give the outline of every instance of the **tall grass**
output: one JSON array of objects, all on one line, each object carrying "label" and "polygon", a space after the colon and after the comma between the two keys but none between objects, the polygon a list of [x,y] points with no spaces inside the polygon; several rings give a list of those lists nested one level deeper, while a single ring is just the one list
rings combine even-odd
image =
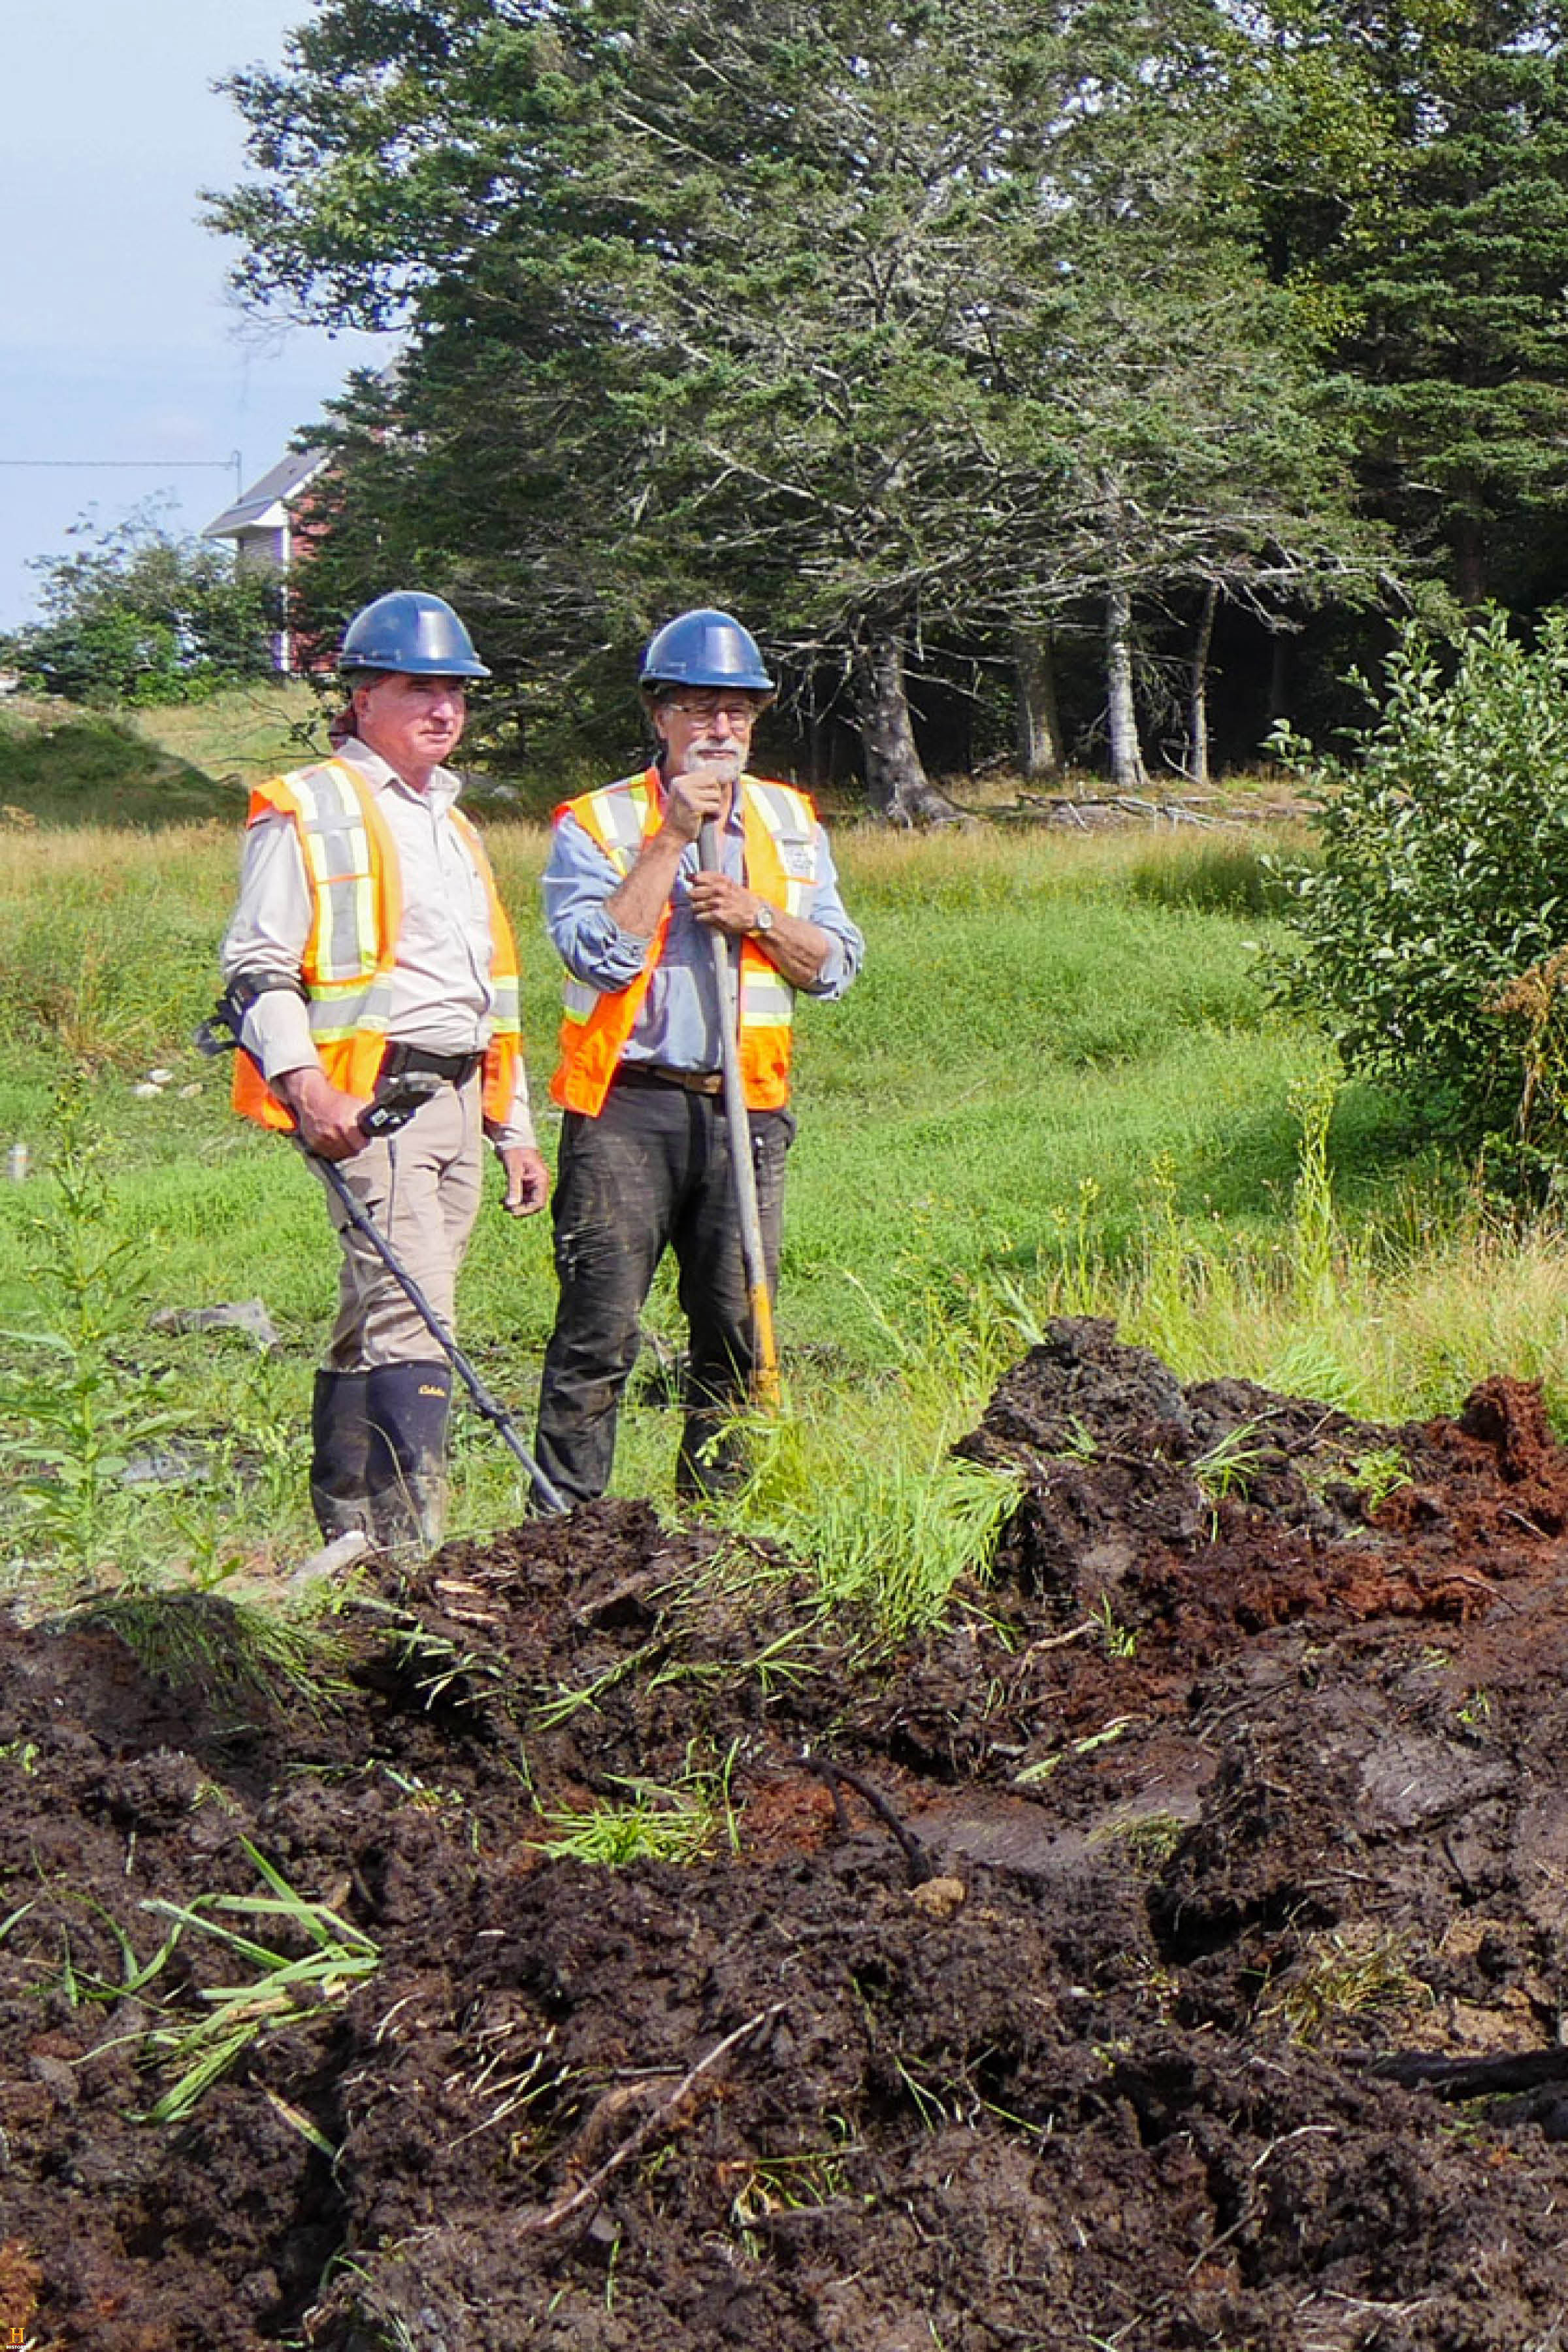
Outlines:
[{"label": "tall grass", "polygon": [[886,1367],[875,1381],[818,1383],[803,1375],[790,1381],[782,1412],[753,1423],[748,1433],[753,1473],[730,1513],[740,1528],[777,1541],[809,1566],[822,1605],[860,1620],[870,1637],[894,1643],[942,1616],[961,1579],[984,1579],[991,1566],[997,1538],[1019,1496],[1015,1477],[952,1454],[1016,1349],[1013,1331],[1003,1318],[963,1324],[928,1300],[924,1313],[900,1325],[870,1309],[882,1336]]},{"label": "tall grass", "polygon": [[0,1044],[39,1069],[66,1065],[125,1068],[188,1045],[191,1030],[216,991],[214,954],[237,873],[237,829],[212,823],[151,835],[86,826],[71,831],[0,830]]},{"label": "tall grass", "polygon": [[[1550,1225],[1518,1231],[1485,1214],[1457,1174],[1426,1157],[1399,1107],[1360,1087],[1332,1096],[1321,1042],[1267,1007],[1254,947],[1271,934],[1265,835],[976,832],[926,840],[846,825],[835,840],[847,899],[868,936],[867,971],[840,1006],[801,1005],[797,1096],[779,1319],[794,1416],[767,1442],[751,1505],[759,1524],[803,1529],[809,1503],[831,1585],[847,1595],[885,1574],[893,1620],[918,1622],[929,1586],[898,1587],[892,1558],[984,1563],[987,1500],[957,1489],[934,1499],[938,1465],[1032,1334],[1055,1311],[1110,1313],[1188,1377],[1228,1371],[1331,1398],[1379,1417],[1453,1406],[1473,1381],[1502,1366],[1543,1378],[1553,1409],[1568,1415],[1562,1236]],[[197,1060],[190,1033],[209,1002],[237,862],[238,824],[136,832],[0,830],[0,1144],[26,1136],[39,1174],[0,1191],[0,1324],[26,1322],[33,1298],[23,1212],[48,1173],[50,1103],[63,1071],[89,1067],[121,1223],[138,1239],[154,1307],[264,1297],[283,1343],[267,1357],[243,1338],[142,1333],[129,1354],[218,1465],[216,1494],[181,1505],[191,1557],[272,1552],[308,1541],[302,1456],[311,1366],[330,1309],[337,1259],[316,1186],[289,1147],[239,1125],[226,1110],[226,1071]],[[501,1218],[493,1193],[478,1228],[460,1300],[463,1335],[490,1385],[528,1420],[555,1302],[547,1223]],[[486,831],[525,950],[525,1023],[546,1150],[557,1133],[546,1106],[559,982],[538,915],[543,828],[491,820]],[[616,1486],[668,1500],[676,1432],[659,1385],[635,1383],[624,1421]],[[471,1423],[458,1423],[457,1525],[515,1517],[522,1500],[512,1459]],[[649,1302],[647,1329],[669,1351],[684,1335],[668,1269]],[[132,1085],[153,1060],[176,1074],[163,1095],[139,1100]]]},{"label": "tall grass", "polygon": [[1568,1431],[1568,1237],[1555,1215],[1523,1223],[1497,1213],[1440,1170],[1405,1178],[1379,1213],[1348,1227],[1333,1199],[1330,1140],[1333,1092],[1322,1085],[1297,1094],[1300,1162],[1289,1217],[1275,1234],[1260,1240],[1179,1213],[1165,1164],[1152,1170],[1139,1243],[1131,1257],[1108,1255],[1085,1219],[1066,1235],[1055,1264],[1043,1262],[1032,1282],[1003,1282],[985,1303],[1023,1340],[1035,1341],[1051,1314],[1092,1312],[1114,1316],[1126,1338],[1151,1347],[1185,1380],[1240,1375],[1286,1392],[1306,1394],[1369,1418],[1399,1419],[1455,1409],[1471,1385],[1500,1369],[1542,1382],[1549,1412]]}]

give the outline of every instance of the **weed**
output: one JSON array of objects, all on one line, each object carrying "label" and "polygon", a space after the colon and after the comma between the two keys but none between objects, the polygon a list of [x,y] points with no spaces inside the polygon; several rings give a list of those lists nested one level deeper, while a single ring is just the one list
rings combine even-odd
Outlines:
[{"label": "weed", "polygon": [[1305,1952],[1260,2013],[1282,2020],[1295,2041],[1310,2043],[1331,2041],[1344,2021],[1397,2013],[1431,2000],[1430,1989],[1412,1971],[1399,1935],[1368,1923],[1320,1933],[1309,1938]]},{"label": "weed", "polygon": [[0,1387],[0,1406],[25,1432],[9,1444],[12,1459],[33,1466],[14,1483],[24,1499],[29,1536],[45,1541],[62,1568],[78,1576],[89,1573],[113,1549],[122,1582],[131,1580],[126,1551],[117,1540],[136,1507],[121,1484],[132,1451],[173,1427],[176,1416],[154,1408],[117,1360],[113,1346],[140,1320],[140,1257],[132,1237],[120,1228],[103,1165],[103,1147],[91,1137],[86,1095],[71,1087],[58,1097],[52,1201],[27,1219],[34,1285],[53,1309],[52,1322],[4,1334],[26,1350],[36,1369],[10,1374]]},{"label": "weed", "polygon": [[1104,1269],[1094,1234],[1095,1217],[1103,1191],[1096,1178],[1083,1175],[1079,1181],[1071,1212],[1054,1205],[1048,1213],[1048,1227],[1059,1258],[1057,1283],[1063,1311],[1070,1315],[1092,1312],[1103,1288]]},{"label": "weed", "polygon": [[1352,1460],[1347,1466],[1346,1483],[1358,1494],[1368,1515],[1373,1516],[1396,1492],[1412,1483],[1405,1459],[1397,1448],[1373,1449]]},{"label": "weed", "polygon": [[1314,1315],[1331,1316],[1340,1297],[1336,1263],[1339,1241],[1328,1155],[1329,1134],[1338,1092],[1338,1082],[1332,1072],[1321,1072],[1290,1089],[1290,1105],[1301,1122],[1291,1214],[1291,1254],[1294,1288],[1299,1304]]},{"label": "weed", "polygon": [[1468,1692],[1457,1711],[1457,1720],[1462,1730],[1470,1738],[1478,1739],[1485,1736],[1493,1717],[1493,1706],[1489,1694],[1482,1687]]},{"label": "weed", "polygon": [[1110,1592],[1102,1592],[1092,1614],[1099,1628],[1108,1656],[1120,1659],[1131,1659],[1137,1654],[1138,1635],[1135,1630],[1123,1624],[1114,1616]]},{"label": "weed", "polygon": [[738,2175],[731,2198],[730,2221],[747,2252],[755,2260],[765,2246],[758,2226],[776,2212],[816,2210],[853,2194],[845,2159],[854,2149],[840,2147],[782,2157],[731,2160],[720,2168],[721,2180]]},{"label": "weed", "polygon": [[1018,1788],[1037,1785],[1053,1776],[1067,1757],[1085,1755],[1121,1740],[1135,1718],[1121,1717],[1114,1718],[1099,1731],[1069,1744],[1068,1748],[1023,1769],[1014,1777],[1012,1786]]},{"label": "weed", "polygon": [[1091,1843],[1120,1845],[1133,1869],[1152,1874],[1163,1866],[1180,1845],[1188,1826],[1180,1817],[1167,1811],[1142,1816],[1127,1816],[1105,1824],[1091,1833]]},{"label": "weed", "polygon": [[962,2119],[962,2107],[955,2105],[950,2108],[942,2095],[920,2080],[901,2057],[894,2057],[895,2071],[908,2090],[925,2132],[935,2134]]},{"label": "weed", "polygon": [[645,1860],[690,1864],[713,1850],[717,1827],[710,1813],[673,1790],[652,1783],[620,1781],[631,1793],[626,1804],[596,1806],[581,1811],[559,1811],[545,1813],[544,1821],[553,1834],[538,1842],[538,1850],[553,1860],[571,1859],[599,1866],[620,1867]]},{"label": "weed", "polygon": [[647,1663],[649,1659],[667,1646],[664,1637],[658,1637],[616,1661],[587,1684],[560,1692],[557,1696],[541,1705],[531,1716],[531,1726],[542,1731],[560,1727],[584,1708],[595,1706],[600,1698]]},{"label": "weed", "polygon": [[1251,1481],[1266,1459],[1265,1450],[1254,1443],[1259,1425],[1257,1422],[1245,1422],[1230,1430],[1191,1465],[1191,1475],[1211,1503],[1236,1497],[1246,1498]]},{"label": "weed", "polygon": [[[1366,1088],[1345,1087],[1328,1124],[1291,1096],[1324,1062],[1315,1034],[1264,1016],[1238,922],[1192,904],[1181,844],[1167,845],[1170,891],[1131,894],[1147,842],[1027,840],[977,832],[963,840],[847,835],[841,856],[850,901],[876,924],[876,971],[822,1022],[803,1003],[801,1169],[794,1186],[780,1334],[792,1382],[793,1493],[762,1497],[758,1525],[894,1457],[918,1480],[974,1422],[1001,1373],[1069,1306],[1116,1316],[1125,1338],[1154,1348],[1184,1380],[1238,1373],[1388,1422],[1443,1410],[1500,1361],[1543,1383],[1553,1417],[1568,1413],[1568,1265],[1560,1215],[1525,1225],[1488,1219],[1452,1167],[1414,1153],[1398,1111]],[[207,992],[211,951],[233,889],[233,840],[211,826],[145,835],[46,828],[0,833],[0,1122],[40,1149],[63,1048],[174,1063]],[[230,1119],[217,1090],[134,1104],[106,1072],[94,1100],[113,1138],[119,1231],[156,1235],[159,1287],[170,1299],[238,1299],[265,1277],[268,1311],[290,1338],[320,1320],[335,1245],[299,1160]],[[303,1367],[292,1347],[264,1362],[178,1341],[163,1343],[158,1391],[112,1344],[126,1412],[178,1407],[186,1428],[242,1430],[244,1444],[211,1440],[215,1485],[174,1507],[153,1490],[121,1494],[106,1475],[90,1574],[193,1554],[205,1578],[236,1553],[303,1534]],[[524,1384],[550,1328],[554,1292],[544,1260],[521,1266],[502,1220],[483,1218],[464,1273],[463,1322],[470,1345]],[[455,1528],[510,1524],[518,1502],[516,1465],[468,1440],[456,1431]],[[46,1324],[21,1244],[47,1177],[0,1188],[0,1322]],[[671,1454],[666,1415],[638,1404],[625,1415],[616,1491],[668,1500]],[[536,905],[542,831],[510,822],[491,828],[501,890],[521,911]],[[5,1494],[29,1562],[59,1549],[16,1486],[10,1436],[49,1443],[54,1433],[1,1411]],[[216,708],[144,722],[200,728],[177,748],[202,761],[243,714]],[[554,959],[526,956],[527,1024],[541,1034],[553,1024]],[[35,1340],[5,1350],[25,1374],[53,1382],[55,1358]],[[270,702],[257,761],[275,762],[281,736]],[[676,1324],[673,1285],[664,1285],[653,1318]],[[945,926],[931,965],[931,908]],[[129,1450],[111,1423],[105,1450]]]},{"label": "weed", "polygon": [[[160,2123],[180,2122],[191,2114],[204,2094],[267,2033],[304,2025],[345,1999],[381,1965],[377,1944],[326,1905],[300,1896],[253,1845],[240,1841],[268,1892],[262,1895],[204,1895],[186,1907],[158,1899],[143,1902],[142,1909],[171,1921],[174,1930],[157,1959],[161,1963],[183,1934],[209,1936],[249,1963],[256,1973],[236,1984],[201,1988],[197,1998],[212,2005],[211,2014],[194,2022],[154,2027],[142,2039],[143,2063],[163,2063],[181,2070],[143,2119]],[[302,1955],[292,1956],[225,1924],[228,1918],[276,1921],[306,1945]]]},{"label": "weed", "polygon": [[1086,1461],[1095,1460],[1099,1451],[1097,1441],[1078,1415],[1070,1413],[1068,1418],[1068,1433],[1058,1445],[1056,1458]]},{"label": "weed", "polygon": [[88,1596],[58,1621],[61,1630],[88,1627],[108,1631],[122,1641],[149,1677],[199,1688],[230,1704],[249,1696],[277,1695],[281,1686],[316,1708],[331,1702],[332,1671],[342,1655],[342,1643],[322,1628],[276,1608],[200,1590],[177,1588],[155,1591],[111,1591]]},{"label": "weed", "polygon": [[915,1461],[886,1443],[869,1449],[846,1444],[847,1431],[825,1460],[807,1423],[787,1419],[752,1433],[757,1466],[732,1510],[735,1522],[752,1535],[770,1538],[809,1567],[825,1609],[866,1616],[879,1643],[894,1643],[939,1621],[961,1579],[987,1577],[1003,1527],[1016,1508],[1023,1487],[1019,1475],[941,1451],[934,1458]]},{"label": "weed", "polygon": [[395,1619],[398,1669],[412,1675],[413,1686],[427,1710],[446,1701],[458,1705],[471,1703],[472,1694],[466,1685],[479,1682],[500,1683],[503,1678],[502,1667],[496,1654],[468,1648],[416,1622],[411,1623],[405,1612],[369,1594],[361,1594],[358,1604],[367,1611]]},{"label": "weed", "polygon": [[642,1780],[616,1778],[613,1784],[627,1790],[627,1801],[574,1811],[548,1811],[543,1818],[552,1835],[537,1843],[538,1850],[552,1859],[572,1859],[596,1865],[616,1867],[646,1860],[687,1864],[708,1856],[721,1841],[739,1851],[739,1827],[731,1790],[738,1744],[733,1742],[719,1766],[706,1772],[693,1766],[689,1750],[688,1770],[677,1786],[664,1786]]}]

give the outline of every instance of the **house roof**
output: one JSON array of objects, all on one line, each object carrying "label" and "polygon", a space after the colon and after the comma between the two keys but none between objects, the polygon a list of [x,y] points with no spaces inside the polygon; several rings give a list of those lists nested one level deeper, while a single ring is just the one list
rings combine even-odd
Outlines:
[{"label": "house roof", "polygon": [[289,505],[328,461],[328,453],[321,450],[288,453],[204,530],[203,537],[237,536],[247,530],[278,528],[286,520]]}]

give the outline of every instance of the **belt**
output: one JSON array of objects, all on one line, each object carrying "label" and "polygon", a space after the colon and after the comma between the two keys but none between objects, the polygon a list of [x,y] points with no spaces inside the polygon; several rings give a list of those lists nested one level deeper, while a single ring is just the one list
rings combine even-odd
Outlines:
[{"label": "belt", "polygon": [[395,1079],[406,1075],[429,1075],[461,1088],[481,1067],[484,1056],[480,1051],[464,1055],[440,1055],[406,1045],[393,1043],[385,1047],[379,1075],[380,1080]]},{"label": "belt", "polygon": [[647,1086],[673,1087],[705,1096],[716,1096],[723,1090],[722,1072],[696,1071],[647,1062],[622,1063],[616,1066],[615,1084],[632,1087]]}]

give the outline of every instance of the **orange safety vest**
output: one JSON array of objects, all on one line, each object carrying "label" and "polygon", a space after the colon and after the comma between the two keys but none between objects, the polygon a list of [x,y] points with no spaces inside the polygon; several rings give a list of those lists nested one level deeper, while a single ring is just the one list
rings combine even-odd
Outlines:
[{"label": "orange safety vest", "polygon": [[[567,1109],[597,1116],[663,950],[670,918],[668,904],[649,944],[643,971],[625,989],[603,992],[568,974],[560,1036],[561,1061],[552,1082],[552,1097]],[[782,912],[806,916],[818,878],[817,823],[812,801],[795,787],[746,775],[741,779],[745,871],[748,887]],[[753,1109],[779,1108],[788,1102],[795,992],[759,947],[749,939],[742,941],[740,977],[740,1034],[742,1072],[747,1106]],[[644,844],[662,823],[664,793],[657,766],[560,805],[555,821],[570,813],[604,853],[622,879],[629,874]]]},{"label": "orange safety vest", "polygon": [[[290,817],[297,827],[314,907],[300,968],[313,1044],[331,1082],[346,1093],[372,1097],[385,1049],[396,949],[402,919],[401,873],[395,843],[371,787],[350,761],[335,759],[260,784],[252,793],[247,824],[276,812]],[[500,1123],[510,1116],[521,1049],[518,962],[514,940],[479,835],[456,807],[450,813],[469,849],[488,896],[491,935],[492,1031],[482,1063],[484,1116]],[[268,1128],[292,1129],[293,1118],[270,1091],[252,1056],[242,1051],[235,1058],[232,1100],[236,1109]]]}]

